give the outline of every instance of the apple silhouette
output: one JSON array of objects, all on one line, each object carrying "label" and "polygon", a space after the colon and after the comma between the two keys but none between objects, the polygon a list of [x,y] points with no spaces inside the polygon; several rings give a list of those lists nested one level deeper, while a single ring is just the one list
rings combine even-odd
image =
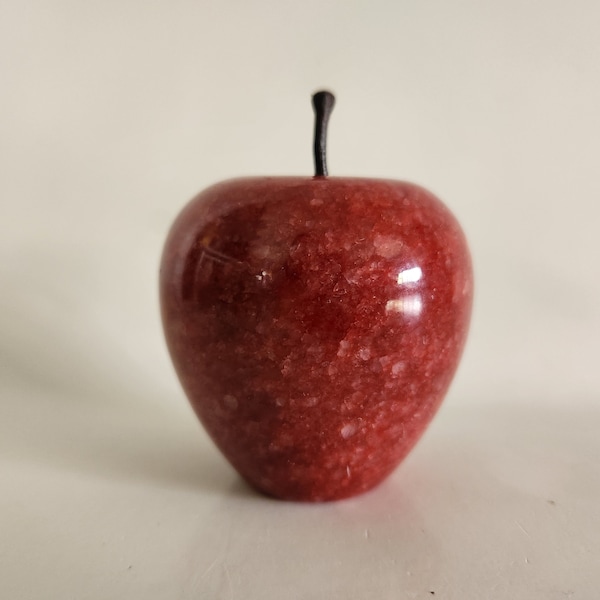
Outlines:
[{"label": "apple silhouette", "polygon": [[326,129],[334,98],[328,91],[315,95],[315,177],[263,177],[235,179],[216,184],[195,197],[178,216],[169,233],[163,253],[160,276],[161,309],[167,344],[177,373],[192,406],[215,444],[246,481],[267,495],[289,500],[320,501],[339,499],[364,492],[381,482],[410,451],[436,413],[456,370],[466,338],[472,303],[472,270],[468,248],[459,224],[439,199],[415,184],[389,180],[328,177],[325,156]]}]

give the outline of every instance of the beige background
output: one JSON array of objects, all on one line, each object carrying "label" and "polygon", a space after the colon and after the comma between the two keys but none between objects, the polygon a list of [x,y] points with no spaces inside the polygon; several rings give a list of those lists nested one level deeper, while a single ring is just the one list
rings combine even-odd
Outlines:
[{"label": "beige background", "polygon": [[[600,424],[600,291],[598,234],[600,186],[600,4],[596,2],[356,1],[101,2],[3,0],[0,6],[0,587],[7,598],[430,598],[550,598],[595,598],[600,581],[600,442],[596,433]],[[472,333],[462,366],[443,410],[422,443],[387,485],[361,500],[321,507],[281,505],[248,493],[210,445],[193,418],[172,371],[163,342],[157,307],[157,267],[166,230],[185,201],[212,182],[238,175],[311,173],[311,92],[325,85],[339,98],[330,128],[330,173],[414,180],[438,194],[460,219],[470,241],[476,269],[477,291]]]}]

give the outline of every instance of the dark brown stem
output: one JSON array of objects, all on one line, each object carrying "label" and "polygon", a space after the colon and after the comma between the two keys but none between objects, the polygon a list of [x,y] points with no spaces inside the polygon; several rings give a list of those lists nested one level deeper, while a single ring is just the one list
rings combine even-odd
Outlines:
[{"label": "dark brown stem", "polygon": [[315,176],[328,176],[326,156],[327,128],[329,119],[335,103],[335,98],[333,94],[327,91],[319,91],[313,95],[312,100],[315,113],[314,153],[315,165]]}]

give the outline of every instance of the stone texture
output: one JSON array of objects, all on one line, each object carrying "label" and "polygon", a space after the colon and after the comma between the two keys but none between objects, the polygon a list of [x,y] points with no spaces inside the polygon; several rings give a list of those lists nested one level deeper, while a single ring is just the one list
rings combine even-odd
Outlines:
[{"label": "stone texture", "polygon": [[319,178],[258,178],[233,180],[213,186],[194,199],[181,213],[171,229],[163,254],[160,285],[162,313],[167,342],[177,373],[196,413],[223,454],[248,482],[266,494],[285,499],[318,501],[342,498],[365,491],[383,480],[410,451],[437,410],[457,367],[467,332],[472,296],[472,271],[467,247],[459,225],[442,203],[421,187],[394,181],[323,177]]}]

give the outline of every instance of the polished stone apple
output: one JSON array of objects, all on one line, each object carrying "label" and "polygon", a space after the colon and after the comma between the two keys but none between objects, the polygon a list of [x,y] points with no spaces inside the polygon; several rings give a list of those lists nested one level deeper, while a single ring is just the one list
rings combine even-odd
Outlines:
[{"label": "polished stone apple", "polygon": [[198,417],[226,458],[251,485],[267,494],[284,499],[317,501],[343,498],[368,490],[383,480],[410,451],[438,409],[458,365],[467,332],[472,300],[472,269],[465,238],[455,218],[436,197],[416,185],[395,181],[318,176],[308,177],[235,179],[213,186],[192,200],[175,221],[164,248],[160,279],[161,306],[166,339],[178,376]]}]

